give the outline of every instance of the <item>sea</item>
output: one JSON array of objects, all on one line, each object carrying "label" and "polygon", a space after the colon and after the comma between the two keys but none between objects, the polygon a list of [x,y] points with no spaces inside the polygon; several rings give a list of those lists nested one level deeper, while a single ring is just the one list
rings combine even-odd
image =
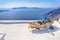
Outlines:
[{"label": "sea", "polygon": [[[0,20],[47,20],[47,18],[44,16],[47,13],[53,10],[53,8],[12,8],[12,9],[8,9],[7,11],[4,11],[2,10],[2,12],[0,12]],[[0,11],[1,11],[1,10]]]}]

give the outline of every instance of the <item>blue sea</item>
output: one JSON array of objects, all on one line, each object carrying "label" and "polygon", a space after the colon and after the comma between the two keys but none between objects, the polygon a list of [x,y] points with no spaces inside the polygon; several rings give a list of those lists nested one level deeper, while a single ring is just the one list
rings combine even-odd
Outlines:
[{"label": "blue sea", "polygon": [[20,8],[16,9],[8,9],[8,11],[6,11],[0,12],[0,20],[46,20],[46,19],[43,15],[47,13],[49,13],[47,12],[54,10],[51,8]]}]

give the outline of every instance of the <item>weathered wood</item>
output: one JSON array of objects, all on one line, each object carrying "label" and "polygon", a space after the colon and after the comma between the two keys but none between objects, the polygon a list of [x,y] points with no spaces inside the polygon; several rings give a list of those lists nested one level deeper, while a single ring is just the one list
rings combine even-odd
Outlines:
[{"label": "weathered wood", "polygon": [[51,26],[54,21],[52,20],[49,20],[45,21],[41,21],[33,22],[29,23],[29,28],[34,29],[32,28],[39,29],[44,29],[50,27],[51,27]]}]

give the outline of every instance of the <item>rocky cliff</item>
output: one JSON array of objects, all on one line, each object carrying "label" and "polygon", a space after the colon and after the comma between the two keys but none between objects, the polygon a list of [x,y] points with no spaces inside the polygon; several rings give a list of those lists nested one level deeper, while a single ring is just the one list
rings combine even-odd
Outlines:
[{"label": "rocky cliff", "polygon": [[55,9],[49,12],[44,15],[46,18],[52,19],[56,19],[60,18],[60,8],[56,8],[58,9]]}]

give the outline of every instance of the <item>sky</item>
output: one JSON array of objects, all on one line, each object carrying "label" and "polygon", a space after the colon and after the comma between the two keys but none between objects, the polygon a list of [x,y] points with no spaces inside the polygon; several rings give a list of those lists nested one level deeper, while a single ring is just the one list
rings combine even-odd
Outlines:
[{"label": "sky", "polygon": [[0,0],[0,8],[8,8],[21,7],[33,7],[46,8],[56,8],[60,7],[60,0]]}]

